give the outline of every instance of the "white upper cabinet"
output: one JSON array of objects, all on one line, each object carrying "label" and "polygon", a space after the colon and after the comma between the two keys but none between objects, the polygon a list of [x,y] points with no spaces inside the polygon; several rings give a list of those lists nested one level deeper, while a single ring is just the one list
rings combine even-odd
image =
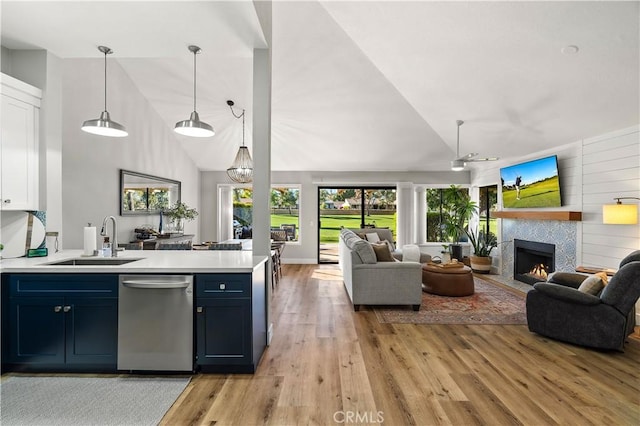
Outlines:
[{"label": "white upper cabinet", "polygon": [[39,113],[42,94],[41,90],[0,72],[1,106],[0,112],[1,122],[0,151],[0,210],[38,210],[39,204],[39,155],[38,151],[39,143]]}]

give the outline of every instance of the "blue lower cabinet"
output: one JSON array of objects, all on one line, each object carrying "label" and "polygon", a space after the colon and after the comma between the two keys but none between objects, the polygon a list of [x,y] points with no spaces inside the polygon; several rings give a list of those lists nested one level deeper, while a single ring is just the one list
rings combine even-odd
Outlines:
[{"label": "blue lower cabinet", "polygon": [[250,274],[199,274],[195,275],[196,296],[195,300],[196,336],[196,363],[199,370],[205,372],[242,373],[254,373],[266,345],[265,304],[265,271],[263,265]]},{"label": "blue lower cabinet", "polygon": [[5,370],[62,372],[66,371],[115,372],[117,368],[117,314],[118,310],[117,295],[117,275],[62,274],[12,274],[2,278],[2,297],[3,366]]},{"label": "blue lower cabinet", "polygon": [[197,362],[201,365],[234,365],[251,364],[251,307],[249,299],[215,299],[206,298],[198,300],[196,308],[197,352]]},{"label": "blue lower cabinet", "polygon": [[117,363],[118,307],[118,301],[114,298],[66,298],[66,304],[70,309],[65,319],[66,364],[112,365],[115,367]]},{"label": "blue lower cabinet", "polygon": [[63,313],[64,298],[58,297],[38,298],[32,297],[10,298],[9,305],[9,330],[3,330],[3,334],[8,333],[10,340],[8,353],[4,361],[14,363],[55,364],[65,364],[65,317]]}]

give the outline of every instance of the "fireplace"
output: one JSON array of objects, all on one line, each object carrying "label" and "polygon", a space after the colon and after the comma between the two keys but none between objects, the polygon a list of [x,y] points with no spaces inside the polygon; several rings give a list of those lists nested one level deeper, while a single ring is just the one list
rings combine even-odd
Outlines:
[{"label": "fireplace", "polygon": [[546,281],[547,275],[555,271],[555,245],[551,244],[522,240],[514,239],[514,279],[531,285],[541,281]]}]

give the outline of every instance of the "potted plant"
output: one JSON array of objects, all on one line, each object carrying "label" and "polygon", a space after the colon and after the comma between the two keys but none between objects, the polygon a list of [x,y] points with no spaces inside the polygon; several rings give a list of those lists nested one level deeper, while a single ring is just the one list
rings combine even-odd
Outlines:
[{"label": "potted plant", "polygon": [[469,220],[477,210],[477,203],[472,201],[468,193],[456,185],[452,185],[443,191],[443,213],[444,217],[443,224],[445,233],[451,243],[450,248],[452,258],[462,261],[462,247],[459,243],[466,232],[466,228]]},{"label": "potted plant", "polygon": [[198,215],[198,213],[196,209],[190,207],[186,204],[182,202],[177,202],[163,213],[172,221],[174,232],[182,233],[184,229],[184,220],[190,221],[194,220]]},{"label": "potted plant", "polygon": [[465,232],[468,237],[469,241],[473,248],[474,254],[470,256],[470,264],[474,272],[485,273],[490,273],[492,260],[490,255],[492,250],[497,247],[497,240],[494,234],[486,231],[471,230],[465,229]]}]

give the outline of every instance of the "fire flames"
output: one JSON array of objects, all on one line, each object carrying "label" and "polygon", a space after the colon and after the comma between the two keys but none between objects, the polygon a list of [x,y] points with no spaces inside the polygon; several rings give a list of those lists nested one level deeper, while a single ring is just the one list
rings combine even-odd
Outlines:
[{"label": "fire flames", "polygon": [[530,270],[529,275],[536,277],[536,278],[540,278],[546,281],[548,275],[547,273],[547,269],[548,269],[545,265],[541,264],[537,264]]}]

